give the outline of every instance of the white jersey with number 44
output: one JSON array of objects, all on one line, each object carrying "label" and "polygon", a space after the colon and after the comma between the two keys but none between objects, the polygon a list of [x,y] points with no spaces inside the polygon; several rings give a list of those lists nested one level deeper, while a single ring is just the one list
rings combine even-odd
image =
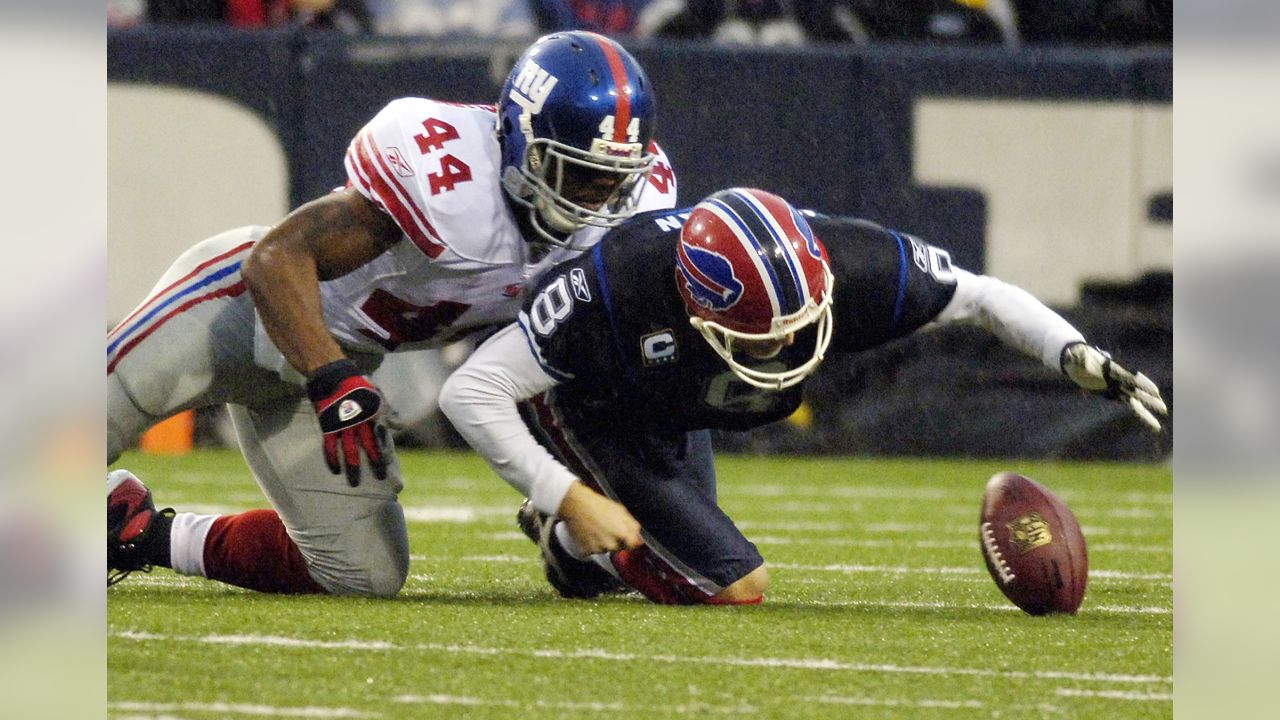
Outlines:
[{"label": "white jersey with number 44", "polygon": [[[571,235],[569,247],[554,249],[533,261],[528,243],[522,238],[500,183],[500,149],[495,131],[497,116],[493,106],[454,104],[419,98],[405,98],[391,102],[358,133],[348,148],[345,163],[350,185],[393,218],[405,236],[386,253],[349,274],[320,284],[328,329],[346,348],[370,352],[416,349],[441,345],[482,327],[511,321],[519,311],[523,289],[543,270],[580,254],[601,239],[607,229],[589,226]],[[665,154],[654,143],[655,167],[648,181],[638,186],[637,212],[675,207],[676,181]]]}]

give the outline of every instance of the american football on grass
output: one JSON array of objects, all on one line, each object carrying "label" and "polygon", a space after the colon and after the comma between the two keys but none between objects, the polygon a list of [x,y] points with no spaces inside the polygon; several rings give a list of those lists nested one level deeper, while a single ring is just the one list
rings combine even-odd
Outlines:
[{"label": "american football on grass", "polygon": [[1017,606],[1031,615],[1058,613],[1074,614],[1080,606],[1085,592],[1088,570],[1086,543],[1074,514],[1052,491],[1031,479],[1011,472],[1001,472],[990,478],[984,494],[980,519],[980,546],[987,568],[1000,590]]}]

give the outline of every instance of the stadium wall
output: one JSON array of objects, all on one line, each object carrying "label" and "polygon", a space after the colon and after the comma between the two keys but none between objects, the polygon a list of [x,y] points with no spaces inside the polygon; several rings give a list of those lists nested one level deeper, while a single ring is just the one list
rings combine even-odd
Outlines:
[{"label": "stadium wall", "polygon": [[[911,46],[733,49],[702,44],[630,44],[658,90],[659,138],[680,175],[683,204],[727,185],[762,185],[808,207],[874,219],[948,246],[959,264],[1013,281],[1055,306],[1080,309],[1076,322],[1090,323],[1085,283],[1123,284],[1172,270],[1172,57],[1168,50],[960,49]],[[362,39],[296,31],[239,31],[222,28],[141,28],[108,33],[110,193],[108,320],[122,318],[174,256],[197,240],[233,225],[275,222],[286,210],[343,183],[342,152],[360,126],[394,96],[417,95],[491,104],[522,45],[458,44],[399,38]],[[1171,440],[1135,440],[1115,415],[1099,415],[1091,398],[1070,408],[1092,419],[1071,436],[1010,443],[998,428],[1020,412],[1007,405],[974,434],[939,442],[868,441],[854,449],[878,452],[1080,455],[1074,448],[1102,445],[1101,457],[1163,457]],[[1154,322],[1142,297],[1139,327],[1112,328],[1126,344],[1159,366],[1139,365],[1159,380],[1172,359],[1160,350],[1171,343],[1157,292]],[[846,383],[838,389],[882,410],[899,402],[939,414],[944,428],[964,419],[942,408],[955,384],[941,385],[942,398],[927,399],[919,386],[864,394]],[[849,433],[882,435],[887,422],[911,424],[907,410],[892,418],[829,409],[840,417],[820,417]],[[1013,359],[1049,397],[1043,412],[1051,416],[1072,402],[1058,380]],[[899,364],[936,374],[929,341],[913,340],[894,350]],[[827,447],[811,431],[790,439],[745,440],[807,451]],[[984,339],[962,334],[945,348],[954,355],[976,342],[971,359],[982,357]],[[863,369],[832,374],[871,382]],[[1003,405],[994,397],[974,412]],[[974,385],[985,388],[979,366]]]}]

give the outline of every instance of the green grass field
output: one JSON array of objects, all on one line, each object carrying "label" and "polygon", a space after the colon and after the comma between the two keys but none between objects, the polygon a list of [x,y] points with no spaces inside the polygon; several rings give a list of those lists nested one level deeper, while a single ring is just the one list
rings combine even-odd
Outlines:
[{"label": "green grass field", "polygon": [[[266,596],[160,570],[134,575],[108,593],[108,709],[112,718],[644,718],[746,716],[768,718],[1172,718],[1172,476],[1168,467],[987,461],[868,460],[723,457],[718,462],[722,505],[759,547],[771,566],[772,585],[763,606],[738,608],[658,607],[636,596],[587,601],[561,601],[542,578],[537,552],[513,524],[519,497],[472,454],[407,453],[402,457],[413,559],[408,584],[396,600]],[[977,544],[977,519],[983,486],[993,472],[1008,469],[1029,475],[1054,489],[1072,506],[1089,540],[1090,580],[1083,608],[1077,616],[1034,618],[1009,605],[986,573]],[[207,513],[266,506],[238,453],[203,451],[181,459],[128,454],[120,463],[147,481],[160,505]]]}]

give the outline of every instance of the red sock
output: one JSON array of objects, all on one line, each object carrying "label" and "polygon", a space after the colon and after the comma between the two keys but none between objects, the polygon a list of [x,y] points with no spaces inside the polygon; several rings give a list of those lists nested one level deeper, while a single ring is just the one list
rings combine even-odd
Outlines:
[{"label": "red sock", "polygon": [[217,518],[212,524],[204,545],[204,569],[208,578],[240,587],[268,593],[298,594],[327,592],[310,577],[300,550],[289,537],[277,513],[272,510],[261,509]]}]

